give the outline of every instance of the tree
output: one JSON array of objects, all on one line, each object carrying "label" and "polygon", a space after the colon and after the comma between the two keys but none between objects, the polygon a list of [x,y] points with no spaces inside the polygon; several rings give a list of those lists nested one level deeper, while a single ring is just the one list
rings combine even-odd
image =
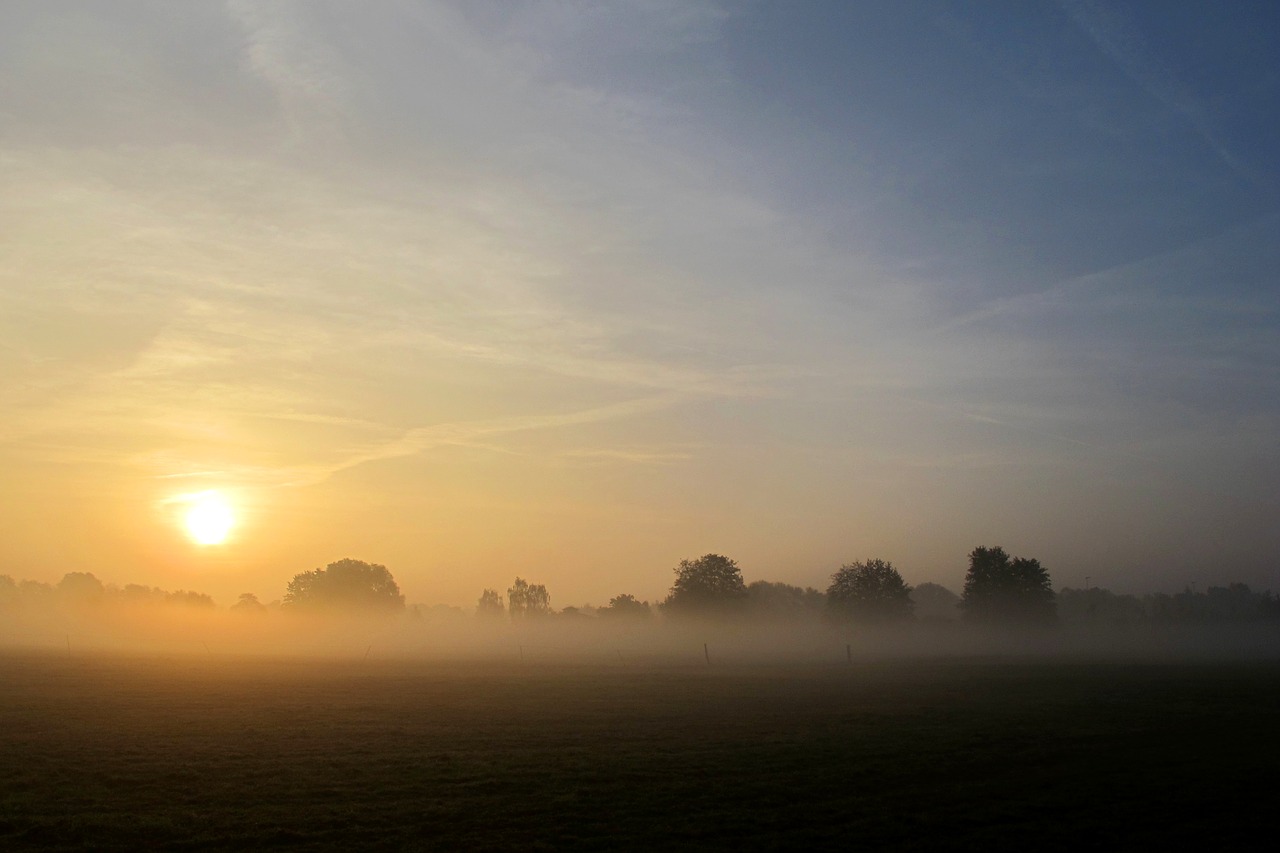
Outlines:
[{"label": "tree", "polygon": [[1012,558],[1000,547],[988,548],[979,546],[969,555],[970,565],[966,575],[961,607],[966,620],[981,623],[1046,624],[1056,620],[1054,595],[1049,574],[1036,559]]},{"label": "tree", "polygon": [[214,599],[208,594],[184,590],[179,590],[165,594],[164,600],[165,604],[213,609],[216,605]]},{"label": "tree", "polygon": [[608,606],[597,610],[598,615],[610,618],[637,619],[648,619],[651,615],[651,609],[648,602],[637,600],[633,594],[621,594],[610,599]]},{"label": "tree", "polygon": [[911,592],[911,598],[915,606],[914,612],[918,619],[938,621],[957,619],[960,615],[959,605],[961,598],[951,590],[939,584],[926,582],[915,586]]},{"label": "tree", "polygon": [[1210,621],[1232,622],[1247,621],[1261,617],[1264,613],[1263,596],[1253,592],[1245,583],[1233,582],[1226,587],[1210,586],[1205,592],[1205,615]]},{"label": "tree", "polygon": [[538,617],[550,614],[550,596],[543,584],[531,585],[518,576],[507,593],[508,611],[513,619]]},{"label": "tree", "polygon": [[262,613],[266,611],[266,607],[262,604],[254,593],[248,592],[241,594],[235,604],[231,605],[230,610],[239,613],[251,614],[252,613]]},{"label": "tree", "polygon": [[1063,588],[1055,595],[1055,606],[1059,620],[1066,624],[1124,626],[1145,621],[1146,615],[1139,599],[1131,595],[1119,595],[1097,585],[1086,589]]},{"label": "tree", "polygon": [[674,613],[722,613],[738,609],[747,600],[747,591],[740,571],[735,561],[718,554],[707,554],[694,561],[682,560],[674,570],[676,579],[663,606]]},{"label": "tree", "polygon": [[913,603],[910,597],[912,588],[906,584],[898,571],[888,562],[878,559],[844,565],[831,576],[831,583],[827,591],[827,603],[829,611],[837,616],[863,621],[893,621],[911,618],[913,611]]},{"label": "tree", "polygon": [[163,589],[150,587],[145,585],[131,583],[125,585],[120,593],[122,599],[132,604],[148,604],[163,603],[164,599],[167,594]]},{"label": "tree", "polygon": [[65,574],[57,586],[57,594],[64,599],[83,603],[98,601],[102,599],[105,593],[105,588],[102,582],[91,573],[83,572],[70,572]]},{"label": "tree", "polygon": [[476,609],[476,615],[482,617],[501,617],[505,612],[502,596],[495,590],[485,588],[478,601]]},{"label": "tree", "polygon": [[292,608],[320,608],[398,611],[404,609],[404,597],[390,572],[385,566],[347,558],[330,564],[326,568],[300,573],[289,583],[283,602],[284,606]]},{"label": "tree", "polygon": [[19,593],[26,602],[42,605],[52,602],[57,591],[53,586],[47,583],[31,580],[23,580],[18,585]]},{"label": "tree", "polygon": [[801,587],[779,582],[770,582],[761,580],[747,584],[748,605],[753,617],[780,620],[801,619],[820,614],[826,603],[825,593],[811,587]]}]

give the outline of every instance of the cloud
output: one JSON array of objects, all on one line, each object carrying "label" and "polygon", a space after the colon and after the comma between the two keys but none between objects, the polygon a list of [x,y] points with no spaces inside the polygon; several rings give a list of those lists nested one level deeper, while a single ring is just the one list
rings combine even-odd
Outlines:
[{"label": "cloud", "polygon": [[549,429],[601,422],[655,412],[668,407],[676,401],[672,398],[655,397],[630,400],[616,404],[569,412],[511,417],[479,422],[466,422],[436,425],[408,430],[394,440],[370,447],[337,462],[317,468],[304,475],[304,479],[287,485],[308,485],[323,481],[341,471],[372,462],[419,454],[429,449],[450,445],[466,446],[477,439],[514,433]]},{"label": "cloud", "polygon": [[350,90],[346,82],[351,72],[334,52],[327,49],[321,33],[309,26],[305,10],[295,3],[284,0],[268,3],[256,3],[230,0],[226,7],[232,18],[243,27],[248,39],[244,50],[246,67],[262,78],[273,90],[295,142],[323,130],[336,131],[349,112]]},{"label": "cloud", "polygon": [[1122,8],[1091,0],[1060,0],[1059,4],[1077,26],[1135,83],[1157,101],[1181,116],[1227,166],[1236,174],[1258,189],[1266,185],[1261,176],[1229,148],[1222,133],[1212,120],[1209,110],[1179,78],[1175,71],[1150,48],[1136,23]]},{"label": "cloud", "polygon": [[[781,33],[751,31],[755,7],[711,3],[360,5],[234,3],[152,24],[105,7],[86,7],[75,33],[54,13],[19,38],[30,46],[102,45],[74,53],[84,96],[69,100],[53,54],[2,50],[6,78],[29,81],[28,91],[0,88],[0,113],[23,130],[0,141],[0,227],[7,259],[0,271],[0,454],[47,470],[94,471],[196,488],[313,486],[360,467],[373,483],[424,456],[444,471],[438,500],[556,502],[555,486],[503,475],[550,464],[576,486],[608,492],[621,505],[705,478],[724,500],[672,516],[692,532],[710,516],[756,536],[760,519],[832,502],[824,517],[875,508],[857,486],[864,474],[897,493],[963,494],[989,471],[1027,470],[1047,480],[1163,461],[1195,483],[1203,449],[1253,452],[1275,409],[1274,219],[1168,251],[1150,251],[1227,222],[1220,211],[1172,225],[1139,212],[1105,206],[1150,176],[1080,194],[1060,191],[1084,174],[1104,185],[1138,160],[1101,158],[1121,135],[1071,137],[1074,115],[1029,126],[1025,94],[978,74],[991,99],[953,103],[957,133],[940,141],[916,128],[938,128],[943,86],[920,99],[871,60],[850,80],[840,51],[868,48],[851,28],[825,68]],[[1120,18],[1074,6],[1101,50],[1211,140],[1219,139],[1206,113]],[[1035,64],[1043,117],[1103,99],[1064,78],[1033,41],[1012,60]],[[747,47],[769,58],[758,74],[795,71],[811,88],[765,90],[732,59]],[[771,99],[813,98],[811,120],[789,124]],[[1099,217],[1118,224],[1115,251],[1085,245]],[[1159,177],[1171,197],[1184,186],[1181,152]],[[1077,269],[1097,257],[1106,268],[1046,281],[1044,270]],[[889,26],[909,57],[915,18]],[[1078,51],[1080,39],[1055,33],[1052,51]],[[1028,293],[970,308],[980,293]],[[1161,240],[1129,240],[1137,219]],[[1043,35],[1056,21],[1036,17],[1025,32]],[[127,74],[109,69],[113,56],[130,56]]]},{"label": "cloud", "polygon": [[681,451],[629,448],[606,448],[602,449],[579,449],[560,452],[560,457],[575,460],[579,460],[588,463],[615,463],[649,465],[668,465],[692,459],[694,455],[690,450]]},{"label": "cloud", "polygon": [[[432,121],[445,124],[479,109],[490,123],[461,129],[489,157],[450,174],[407,167],[402,152],[457,157],[426,128],[390,129],[391,162],[371,160],[360,139],[338,139],[343,151],[309,144],[307,134],[350,120],[357,94],[366,104],[377,73],[356,73],[352,58],[371,58],[344,36],[344,26],[367,26],[344,12],[327,22],[310,6],[230,4],[231,16],[247,29],[244,66],[272,85],[294,137],[250,155],[234,149],[165,144],[132,149],[11,151],[11,199],[23,199],[22,217],[56,221],[76,238],[70,251],[37,236],[10,271],[4,300],[24,311],[75,308],[107,328],[135,324],[144,330],[110,361],[68,361],[62,351],[53,370],[80,376],[43,403],[16,412],[10,437],[84,454],[105,435],[198,442],[227,454],[249,439],[248,418],[351,419],[341,413],[364,381],[369,423],[394,432],[415,419],[399,410],[397,385],[436,382],[445,364],[470,364],[469,375],[496,377],[510,371],[558,376],[557,393],[600,400],[637,392],[665,400],[770,395],[812,366],[797,362],[779,323],[803,324],[804,313],[770,313],[782,306],[769,295],[787,264],[761,242],[779,224],[776,216],[747,194],[704,177],[686,153],[599,104],[605,93],[590,97],[540,68],[541,79],[525,76],[509,55],[514,29],[495,42],[446,10],[420,9],[410,16],[419,48],[390,71],[411,71],[419,58],[435,69],[439,50],[463,64],[451,77],[391,81],[384,101],[407,114],[433,103]],[[366,451],[370,459],[447,439],[449,430],[430,427]],[[691,42],[706,41],[712,15],[680,15]],[[663,14],[644,18],[664,35],[639,42],[664,51],[671,23]],[[34,357],[51,341],[19,334],[17,357]],[[464,435],[499,435],[543,421],[514,413],[513,426]],[[191,459],[183,467],[205,468],[210,460]]]}]

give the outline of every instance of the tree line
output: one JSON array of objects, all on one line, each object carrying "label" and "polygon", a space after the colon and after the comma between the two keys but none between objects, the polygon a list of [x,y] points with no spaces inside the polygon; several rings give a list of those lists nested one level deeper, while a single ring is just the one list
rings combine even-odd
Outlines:
[{"label": "tree line", "polygon": [[[1101,588],[1053,590],[1049,573],[1037,559],[1010,556],[1002,547],[980,546],[970,552],[961,595],[933,582],[910,586],[892,563],[878,558],[844,564],[831,575],[826,591],[761,580],[746,584],[736,560],[715,553],[681,561],[673,570],[675,577],[666,598],[651,604],[628,593],[617,594],[603,607],[553,609],[547,587],[517,577],[505,593],[484,588],[474,610],[477,617],[531,620],[553,617],[643,620],[659,615],[675,620],[691,617],[752,618],[823,618],[838,622],[877,624],[955,619],[978,624],[1040,626],[1061,622],[1121,625],[1140,623],[1232,622],[1280,618],[1280,595],[1255,592],[1239,582],[1198,592],[1188,588],[1179,594],[1118,595]],[[278,606],[293,611],[403,612],[406,599],[387,566],[348,558],[293,576]],[[104,584],[89,572],[70,572],[56,586],[0,575],[0,606],[37,602],[178,604],[212,609],[214,599],[201,593],[163,590],[132,584],[119,588]],[[245,614],[268,610],[253,593],[244,593],[230,609]]]},{"label": "tree line", "polygon": [[52,584],[30,580],[17,581],[8,575],[0,575],[0,606],[69,604],[74,605],[91,605],[112,604],[162,606],[180,606],[211,610],[216,606],[213,598],[207,594],[184,590],[169,591],[154,587],[130,583],[122,587],[103,583],[92,572],[67,572],[58,583]]},{"label": "tree line", "polygon": [[[487,619],[506,617],[515,620],[558,618],[649,619],[657,614],[673,619],[695,616],[754,618],[820,618],[868,624],[959,619],[972,623],[1030,626],[1086,622],[1108,623],[1222,621],[1280,618],[1280,596],[1253,592],[1246,585],[1235,583],[1198,593],[1188,590],[1176,595],[1152,594],[1140,599],[1099,589],[1053,591],[1050,574],[1038,559],[1012,556],[1001,547],[978,546],[970,552],[963,588],[960,595],[935,582],[910,586],[890,561],[874,559],[844,564],[832,574],[826,591],[761,580],[746,584],[736,560],[715,553],[681,561],[673,570],[675,577],[666,598],[651,604],[628,593],[617,594],[604,607],[553,609],[548,588],[517,576],[505,593],[486,587],[476,603],[475,615]],[[347,559],[293,578],[285,598],[285,607],[306,607],[329,604],[403,611],[405,600],[385,566]]]}]

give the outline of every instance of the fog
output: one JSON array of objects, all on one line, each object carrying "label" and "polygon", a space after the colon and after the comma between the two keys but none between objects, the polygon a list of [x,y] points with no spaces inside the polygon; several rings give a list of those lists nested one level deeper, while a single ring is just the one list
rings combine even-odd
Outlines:
[{"label": "fog", "polygon": [[51,596],[48,600],[0,606],[0,650],[45,650],[76,657],[119,653],[166,656],[246,656],[368,661],[389,660],[468,661],[537,666],[542,664],[719,666],[763,664],[833,665],[880,660],[941,658],[1154,661],[1280,658],[1280,632],[1272,620],[1217,624],[1060,624],[1026,629],[977,626],[959,620],[921,619],[888,625],[835,622],[816,614],[783,619],[671,617],[621,618],[573,613],[521,619],[475,616],[454,608],[411,609],[395,614],[321,613],[276,607],[247,612],[189,603],[114,600],[68,601]]}]

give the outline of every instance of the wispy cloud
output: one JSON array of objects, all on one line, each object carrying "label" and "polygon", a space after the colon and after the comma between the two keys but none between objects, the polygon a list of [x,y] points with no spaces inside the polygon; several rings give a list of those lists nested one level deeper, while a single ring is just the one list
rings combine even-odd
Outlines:
[{"label": "wispy cloud", "polygon": [[336,462],[298,473],[302,478],[283,484],[292,486],[313,484],[325,480],[341,471],[372,462],[419,454],[431,449],[446,446],[473,446],[477,440],[514,433],[547,430],[602,422],[657,412],[678,402],[675,397],[655,397],[630,400],[615,404],[570,412],[502,418],[485,421],[441,424],[407,430],[396,439],[368,447]]},{"label": "wispy cloud", "polygon": [[[0,29],[1,97],[0,188],[0,455],[40,471],[85,472],[189,492],[238,485],[280,497],[328,499],[349,481],[440,474],[439,505],[544,506],[603,520],[596,493],[640,519],[653,493],[716,496],[655,519],[694,542],[709,529],[760,537],[764,518],[795,518],[797,540],[848,536],[842,516],[889,517],[860,479],[866,473],[906,505],[931,494],[957,531],[984,512],[961,494],[1021,504],[1028,493],[991,482],[1018,471],[1089,494],[1089,477],[1108,467],[1160,465],[1198,484],[1210,450],[1255,461],[1276,412],[1276,220],[1228,206],[1245,189],[1196,143],[1173,152],[1159,199],[1145,197],[1149,173],[1112,187],[1146,152],[1115,151],[1144,129],[1124,109],[1149,97],[1176,116],[1237,175],[1249,170],[1174,62],[1143,41],[1139,16],[1086,1],[1064,5],[1091,42],[1062,31],[1058,14],[1027,5],[1016,24],[1029,41],[983,65],[972,58],[1004,33],[981,14],[954,11],[969,52],[889,10],[853,14],[832,34],[833,16],[796,9],[763,26],[765,7],[710,2],[330,5],[232,2],[221,7],[175,8],[157,25],[110,6],[21,12],[36,25]],[[1136,82],[1089,93],[1065,67],[1115,64]],[[1071,125],[1097,107],[1117,132]],[[1097,219],[1116,224],[1114,244],[1094,251]],[[1150,216],[1170,198],[1202,218]],[[1199,181],[1221,205],[1209,211],[1186,186]],[[1136,210],[1114,210],[1116,197],[1133,192]],[[1185,175],[1184,154],[1206,170]]]},{"label": "wispy cloud", "polygon": [[1256,171],[1231,150],[1206,107],[1179,78],[1175,71],[1150,48],[1140,29],[1122,7],[1093,0],[1059,0],[1059,4],[1080,29],[1132,80],[1152,97],[1181,116],[1228,167],[1240,177],[1258,187],[1266,185]]},{"label": "wispy cloud", "polygon": [[564,451],[559,454],[562,458],[582,461],[587,463],[614,464],[668,465],[693,459],[694,453],[690,450],[669,450],[634,448],[602,448],[600,449],[580,449]]},{"label": "wispy cloud", "polygon": [[231,0],[226,4],[230,15],[243,27],[246,34],[245,61],[247,67],[269,84],[274,92],[295,142],[323,130],[338,131],[347,110],[350,94],[346,81],[351,71],[343,67],[340,58],[327,48],[321,34],[309,27],[305,10],[289,0],[266,3],[257,3]]}]

